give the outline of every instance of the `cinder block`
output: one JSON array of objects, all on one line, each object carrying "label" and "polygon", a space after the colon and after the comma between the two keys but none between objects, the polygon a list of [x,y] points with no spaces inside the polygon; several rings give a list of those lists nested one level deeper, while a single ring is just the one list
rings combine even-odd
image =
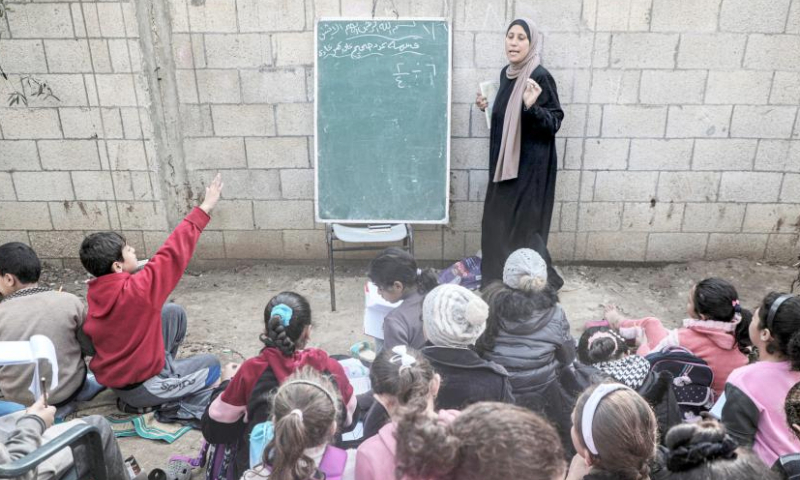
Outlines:
[{"label": "cinder block", "polygon": [[135,71],[136,63],[133,63],[133,57],[132,52],[129,52],[129,43],[127,39],[114,39],[108,41],[112,70],[117,73],[124,72],[131,72]]},{"label": "cinder block", "polygon": [[100,23],[100,30],[103,37],[126,37],[125,24],[120,3],[97,3],[98,16],[101,20]]},{"label": "cinder block", "polygon": [[43,47],[43,42],[40,40],[9,40],[4,37],[0,42],[0,56],[3,60],[3,70],[8,74],[15,74],[42,73],[47,72],[47,64]]},{"label": "cinder block", "polygon": [[[559,201],[567,200],[572,201],[579,201],[577,200],[588,201],[594,199],[595,183],[596,183],[597,173],[592,171],[587,171],[583,172],[564,172],[575,176],[576,179],[575,183],[580,188],[573,190],[572,188],[564,189],[563,188],[564,194],[559,194],[559,186],[557,183],[556,200]],[[571,182],[563,184],[571,186]],[[563,173],[559,178],[566,176]]]},{"label": "cinder block", "polygon": [[794,203],[800,204],[800,174],[792,174],[786,173],[781,190],[780,200],[781,202]]},{"label": "cinder block", "polygon": [[[556,194],[555,192],[556,201],[577,201],[580,199],[581,177],[581,171],[563,171],[558,173],[556,181]],[[588,174],[584,176],[584,178],[588,177]]]},{"label": "cinder block", "polygon": [[[646,31],[650,29],[651,11],[651,1],[647,0],[598,0],[596,7],[596,12],[587,11],[593,7],[592,2],[584,2],[584,17],[592,19],[591,13],[595,13],[596,17],[596,25],[593,27],[598,31]],[[593,29],[591,20],[588,28]]]},{"label": "cinder block", "polygon": [[766,103],[769,96],[773,72],[769,72],[740,70],[741,71],[713,71],[709,72],[708,84],[704,103],[713,104],[749,104],[749,105]]},{"label": "cinder block", "polygon": [[253,230],[255,227],[253,219],[253,202],[250,200],[226,200],[218,203],[213,212],[211,221],[207,227],[211,230]]},{"label": "cinder block", "polygon": [[162,231],[167,230],[166,214],[159,202],[118,202],[118,209],[110,208],[111,212],[118,212],[121,226],[123,230],[147,230]]},{"label": "cinder block", "polygon": [[84,86],[84,79],[82,75],[78,74],[48,74],[46,80],[48,85],[59,100],[56,100],[52,98],[38,102],[40,106],[56,107],[85,106],[89,104],[87,99],[86,90]]},{"label": "cinder block", "polygon": [[597,176],[595,185],[594,200],[599,202],[620,201],[649,201],[656,196],[656,187],[659,175],[658,172],[597,172]]},{"label": "cinder block", "polygon": [[453,201],[466,201],[469,197],[469,188],[471,171],[467,170],[450,170],[450,199]]},{"label": "cinder block", "polygon": [[281,195],[283,199],[308,199],[310,200],[314,198],[314,170],[310,169],[282,169],[280,172]]},{"label": "cinder block", "polygon": [[38,154],[35,142],[26,140],[0,140],[0,152],[3,152],[0,156],[0,170],[11,172],[20,170],[25,171],[40,170]]},{"label": "cinder block", "polygon": [[207,136],[213,136],[213,126],[211,116],[211,109],[209,105],[193,105],[181,104],[180,109],[181,122],[183,129],[184,135],[188,137]]},{"label": "cinder block", "polygon": [[721,175],[715,172],[662,172],[659,176],[658,192],[657,199],[661,202],[711,202],[716,201],[717,193]]},{"label": "cinder block", "polygon": [[755,166],[755,170],[800,172],[800,141],[778,140],[760,140],[756,156]]},{"label": "cinder block", "polygon": [[692,165],[693,170],[752,170],[757,146],[757,140],[715,139],[696,139],[695,144],[694,157]]},{"label": "cinder block", "polygon": [[214,170],[224,168],[244,168],[248,165],[245,156],[244,142],[242,138],[186,138],[184,141],[184,149],[186,157],[187,168],[192,169],[210,169]]},{"label": "cinder block", "polygon": [[[194,52],[192,39],[190,34],[177,33],[173,33],[171,37],[172,39],[172,47],[173,59],[175,63],[175,67],[179,69],[190,69],[195,68],[195,63],[198,60],[194,58]],[[200,56],[204,57],[204,53],[202,51]]]},{"label": "cinder block", "polygon": [[571,105],[562,105],[562,109],[564,113],[564,118],[562,122],[558,133],[559,137],[580,138],[587,136],[586,131],[586,126],[588,105],[573,104]]},{"label": "cinder block", "polygon": [[747,33],[782,33],[786,24],[786,16],[791,0],[724,0],[720,14],[720,30]]},{"label": "cinder block", "polygon": [[598,69],[610,67],[610,59],[612,35],[608,33],[597,32],[595,36],[593,62],[593,67]]},{"label": "cinder block", "polygon": [[160,193],[159,189],[160,183],[160,179],[156,172],[141,172],[135,171],[131,172],[132,185],[135,199],[140,201],[149,200],[160,200]]},{"label": "cinder block", "polygon": [[[108,42],[104,39],[89,39],[88,42],[91,53],[92,60],[94,71],[94,73],[112,73],[113,69],[108,48]],[[93,85],[92,77],[89,77],[89,84]]]},{"label": "cinder block", "polygon": [[713,32],[717,30],[717,25],[721,0],[653,0],[651,25],[652,31],[662,31]]},{"label": "cinder block", "polygon": [[272,105],[212,105],[212,112],[215,134],[221,136],[270,136],[276,134]]},{"label": "cinder block", "polygon": [[245,138],[247,153],[247,163],[250,168],[306,168],[310,167],[308,143],[305,137],[279,137],[277,138]]},{"label": "cinder block", "polygon": [[[196,70],[197,88],[200,103],[239,103],[241,100],[239,80],[239,73],[235,70]],[[189,86],[194,92],[194,84]]]},{"label": "cinder block", "polygon": [[625,170],[627,167],[627,162],[630,145],[630,140],[626,139],[587,139],[584,143],[584,157],[583,168],[590,170]]},{"label": "cinder block", "polygon": [[283,246],[282,232],[254,231],[242,231],[240,232],[230,231],[223,232],[225,241],[226,253],[227,258],[234,259],[253,259],[286,258]]},{"label": "cinder block", "polygon": [[16,172],[12,174],[17,194],[17,198],[22,201],[39,200],[74,200],[74,195],[70,178],[69,172]]},{"label": "cinder block", "polygon": [[[284,250],[282,258],[291,259],[323,259],[327,257],[327,247],[324,233],[317,230],[288,230],[283,232],[282,231]],[[415,244],[417,239],[415,234]]]},{"label": "cinder block", "polygon": [[[107,120],[105,112],[110,110],[103,109],[104,121],[108,136],[109,125],[114,125],[114,128],[121,128],[116,125],[121,124],[122,137],[129,139],[152,138],[152,127],[149,120],[149,114],[145,109],[135,108],[122,108],[114,111],[117,118],[111,121]],[[112,138],[116,138],[116,134]]]},{"label": "cinder block", "polygon": [[54,228],[57,230],[107,230],[110,228],[109,219],[107,211],[106,202],[66,201],[62,202],[52,202],[49,204]]},{"label": "cinder block", "polygon": [[313,32],[304,32],[300,33],[283,33],[271,35],[277,52],[275,60],[277,66],[308,65],[313,65],[315,56],[314,53],[314,41]]},{"label": "cinder block", "polygon": [[745,205],[741,204],[726,203],[690,203],[686,205],[684,218],[683,231],[688,232],[737,232],[741,230],[742,225],[745,213]]},{"label": "cinder block", "polygon": [[556,32],[579,31],[581,28],[581,15],[583,4],[582,0],[540,0],[536,1],[526,0],[516,0],[514,3],[514,11],[516,16],[536,19],[537,26],[545,32]]},{"label": "cinder block", "polygon": [[669,118],[666,135],[671,138],[714,137],[727,137],[731,120],[732,106],[669,106]]},{"label": "cinder block", "polygon": [[312,2],[307,2],[306,7],[307,13],[313,10],[313,16],[306,18],[306,24],[310,29],[314,24],[314,20],[324,17],[334,16],[336,17],[341,16],[341,8],[339,0],[315,0]]},{"label": "cinder block", "polygon": [[470,136],[470,128],[471,104],[451,104],[451,115],[450,119],[451,125],[451,137],[455,137],[466,138]]},{"label": "cinder block", "polygon": [[649,237],[646,259],[646,261],[667,261],[676,262],[696,260],[704,258],[706,248],[708,239],[708,234],[704,233],[651,233]]},{"label": "cinder block", "polygon": [[443,259],[447,262],[451,261],[454,262],[470,254],[466,252],[465,243],[465,233],[461,232],[457,232],[449,229],[444,229],[442,233],[443,235]]},{"label": "cinder block", "polygon": [[797,106],[759,106],[737,105],[734,109],[731,131],[731,137],[766,138],[791,138],[794,122],[797,112]]},{"label": "cinder block", "polygon": [[244,70],[240,72],[244,103],[291,103],[307,101],[303,68],[276,70],[272,69],[252,70]]},{"label": "cinder block", "polygon": [[[117,201],[132,201],[137,200],[133,187],[132,172],[128,171],[111,171],[111,177],[114,189],[114,196]],[[113,209],[112,212],[117,213]]]},{"label": "cinder block", "polygon": [[769,262],[788,264],[797,260],[797,256],[796,252],[800,249],[800,235],[794,234],[770,234],[765,254],[765,260]]},{"label": "cinder block", "polygon": [[714,260],[732,258],[747,258],[757,260],[763,259],[766,248],[769,235],[765,234],[722,234],[712,233],[709,239],[706,257],[709,260]]},{"label": "cinder block", "polygon": [[[193,256],[193,258],[202,259],[222,259],[226,258],[225,249],[224,233],[217,231],[209,231],[204,231],[199,240]],[[144,232],[145,235],[150,232]]]},{"label": "cinder block", "polygon": [[[148,165],[143,142],[134,140],[111,140],[106,141],[110,164],[110,168],[114,170],[137,170],[142,171],[148,169]],[[102,151],[102,143],[100,146]]]},{"label": "cinder block", "polygon": [[796,34],[800,33],[800,6],[797,2],[793,2],[790,9],[786,25],[786,33],[792,33]]},{"label": "cinder block", "polygon": [[468,197],[469,201],[484,201],[489,182],[489,174],[487,170],[469,170],[469,195]]},{"label": "cinder block", "polygon": [[207,34],[204,36],[207,65],[210,68],[258,68],[272,65],[272,59],[270,51],[270,35],[258,34]]},{"label": "cinder block", "polygon": [[[198,103],[198,89],[195,70],[176,70],[175,73],[178,92],[178,99],[181,104],[194,103]],[[202,69],[200,72],[204,72]]]},{"label": "cinder block", "polygon": [[451,168],[456,169],[475,169],[488,168],[489,160],[489,143],[486,139],[478,138],[462,139],[451,139]]},{"label": "cinder block", "polygon": [[639,84],[641,72],[638,70],[598,70],[593,71],[591,87],[590,103],[613,104],[617,104],[638,103]]},{"label": "cinder block", "polygon": [[417,261],[424,260],[432,260],[441,261],[443,258],[443,234],[441,229],[429,231],[414,231],[415,257]]},{"label": "cinder block", "polygon": [[684,214],[685,204],[667,203],[656,203],[648,202],[646,203],[626,203],[624,207],[622,226],[622,231],[649,232],[680,232]]},{"label": "cinder block", "polygon": [[548,60],[548,67],[559,68],[587,68],[592,66],[592,58],[594,42],[594,36],[588,33],[550,33],[545,36],[542,48],[543,54]]},{"label": "cinder block", "polygon": [[105,106],[137,106],[136,92],[132,74],[106,74],[104,75],[95,75],[94,77],[97,84],[97,92],[99,97],[100,105]]},{"label": "cinder block", "polygon": [[[501,48],[498,39],[501,39],[497,32],[488,32],[484,33],[475,33],[474,46],[474,66],[481,68],[488,68],[499,69],[508,64],[508,59],[503,48]],[[465,66],[471,67],[473,62],[467,62]]]},{"label": "cinder block", "polygon": [[706,79],[706,72],[689,70],[663,71],[652,70],[642,72],[641,84],[639,94],[641,103],[650,104],[698,104],[703,103]]},{"label": "cinder block", "polygon": [[290,104],[276,104],[277,134],[283,136],[309,136],[313,135],[314,117],[313,104],[309,103],[294,103]]},{"label": "cinder block", "polygon": [[574,258],[576,234],[572,232],[555,232],[550,234],[548,241],[548,250],[554,262],[565,262],[572,261]]},{"label": "cinder block", "polygon": [[6,172],[0,172],[0,201],[12,201],[16,200],[16,197],[12,180],[11,174]]},{"label": "cinder block", "polygon": [[476,232],[481,230],[481,226],[483,214],[483,202],[452,202],[451,221],[450,226],[457,231],[472,231]]},{"label": "cinder block", "polygon": [[563,232],[572,232],[577,230],[579,203],[577,202],[561,202],[560,217],[560,225],[558,225],[558,231]]},{"label": "cinder block", "polygon": [[72,180],[75,191],[75,198],[78,200],[115,200],[115,196],[111,178],[111,172],[105,171],[89,171],[87,172],[71,172]]},{"label": "cinder block", "polygon": [[721,69],[739,69],[744,55],[747,36],[736,34],[699,34],[687,33],[682,35],[677,60],[678,68]]},{"label": "cinder block", "polygon": [[61,119],[63,123],[65,138],[81,138],[88,139],[93,137],[96,138],[103,136],[102,124],[100,116],[100,109],[96,108],[61,108],[59,111]]},{"label": "cinder block", "polygon": [[800,72],[790,72],[776,71],[773,78],[772,91],[769,99],[769,103],[774,104],[780,104],[795,105],[800,103]]},{"label": "cinder block", "polygon": [[719,196],[720,201],[745,202],[777,202],[779,195],[784,174],[781,173],[753,172],[723,172]]},{"label": "cinder block", "polygon": [[749,69],[768,70],[779,70],[796,71],[800,70],[800,64],[793,55],[787,53],[800,51],[800,36],[796,35],[773,35],[753,34],[748,37],[747,50],[745,54],[744,67]]},{"label": "cinder block", "polygon": [[658,106],[606,105],[603,112],[603,118],[602,133],[604,137],[663,137],[667,118],[667,107]]},{"label": "cinder block", "polygon": [[452,49],[452,63],[454,68],[474,68],[474,35],[472,32],[458,31],[452,31],[452,40],[453,44]]},{"label": "cinder block", "polygon": [[122,2],[121,5],[125,24],[126,36],[130,38],[137,39],[139,38],[135,6],[132,2]]},{"label": "cinder block", "polygon": [[[225,170],[222,174],[225,187],[223,194],[223,199],[239,199],[243,200],[264,199],[281,199],[281,186],[279,170],[265,170],[243,169],[241,170]],[[210,184],[217,171],[212,170],[190,172],[190,181],[195,192],[203,192],[206,186]]]},{"label": "cinder block", "polygon": [[15,139],[62,138],[61,127],[56,109],[40,108],[14,108],[12,109],[0,109],[0,125],[5,139]]},{"label": "cinder block", "polygon": [[454,30],[477,31],[502,31],[510,22],[510,13],[507,8],[505,0],[465,0],[464,3],[459,5],[461,8],[455,8],[453,26]]},{"label": "cinder block", "polygon": [[635,69],[658,68],[664,68],[671,69],[675,67],[675,52],[678,46],[679,35],[673,34],[631,33],[620,33],[612,35],[611,58],[611,67],[616,68],[631,68]]},{"label": "cinder block", "polygon": [[580,204],[580,210],[578,226],[578,231],[586,232],[605,231],[616,231],[620,230],[623,207],[623,203],[591,202]]},{"label": "cinder block", "polygon": [[38,145],[42,165],[45,170],[95,170],[100,169],[100,164],[98,155],[97,144],[96,140],[41,140]]},{"label": "cinder block", "polygon": [[568,139],[562,138],[556,138],[556,148],[558,155],[558,168],[561,169],[573,170],[582,168],[584,149],[584,140],[579,138],[572,138]]},{"label": "cinder block", "polygon": [[461,101],[474,101],[477,92],[479,92],[479,83],[485,81],[497,81],[499,78],[499,73],[497,69],[483,69],[461,68],[456,68],[452,70],[451,84],[452,98]]},{"label": "cinder block", "polygon": [[52,232],[30,232],[31,246],[37,253],[40,258],[51,258],[55,259],[72,258],[78,258],[80,245],[84,238],[84,233],[80,231],[54,231]]},{"label": "cinder block", "polygon": [[643,261],[645,257],[645,253],[647,244],[647,233],[617,232],[593,232],[588,234],[584,256],[577,260],[602,261]]},{"label": "cinder block", "polygon": [[0,202],[0,225],[8,229],[31,230],[51,230],[53,226],[51,222],[49,209],[46,202],[14,202]]},{"label": "cinder block", "polygon": [[314,229],[314,217],[313,202],[310,200],[280,200],[278,201],[262,201],[254,202],[254,211],[256,228],[266,230],[303,229]]},{"label": "cinder block", "polygon": [[596,137],[600,136],[603,114],[603,107],[599,105],[590,105],[587,110],[586,117],[586,130],[585,137]]},{"label": "cinder block", "polygon": [[[193,32],[235,32],[237,29],[236,6],[236,2],[231,2],[227,0],[206,0],[202,3],[192,2],[188,3],[188,9],[189,23]],[[271,14],[275,15],[274,10]],[[242,8],[242,2],[239,2]]]},{"label": "cinder block", "polygon": [[800,205],[796,204],[758,204],[752,203],[747,205],[747,209],[743,229],[744,232],[753,233],[786,233],[797,234],[800,229]]},{"label": "cinder block", "polygon": [[652,170],[656,171],[671,170],[689,170],[691,162],[694,140],[674,139],[670,140],[652,139],[633,139],[631,145],[628,170]]},{"label": "cinder block", "polygon": [[4,230],[6,231],[0,231],[0,245],[12,242],[19,242],[24,243],[30,245],[30,240],[28,234],[28,232],[24,231]]},{"label": "cinder block", "polygon": [[299,31],[304,29],[305,21],[305,12],[303,2],[288,0],[239,0],[237,3],[238,7],[239,25],[240,31],[247,32]]},{"label": "cinder block", "polygon": [[13,13],[8,15],[7,18],[13,38],[68,38],[74,36],[69,4],[46,3],[40,4],[22,3],[13,5]]},{"label": "cinder block", "polygon": [[173,32],[190,32],[188,16],[188,0],[169,0],[168,2],[170,14],[170,18]]}]

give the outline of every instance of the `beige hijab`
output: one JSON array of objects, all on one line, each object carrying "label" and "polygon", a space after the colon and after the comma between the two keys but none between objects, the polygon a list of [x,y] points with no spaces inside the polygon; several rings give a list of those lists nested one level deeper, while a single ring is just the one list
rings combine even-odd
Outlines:
[{"label": "beige hijab", "polygon": [[533,71],[541,62],[539,51],[539,30],[530,19],[522,18],[514,21],[521,21],[526,24],[530,33],[530,49],[526,56],[521,62],[509,64],[506,71],[506,77],[511,80],[521,78],[514,85],[506,108],[503,126],[502,137],[498,159],[493,181],[496,183],[517,178],[520,158],[521,142],[521,113],[523,102],[523,94],[527,84],[527,80]]}]

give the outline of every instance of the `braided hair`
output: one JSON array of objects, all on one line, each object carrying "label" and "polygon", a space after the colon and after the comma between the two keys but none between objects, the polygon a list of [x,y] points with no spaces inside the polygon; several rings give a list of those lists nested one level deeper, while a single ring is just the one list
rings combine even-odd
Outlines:
[{"label": "braided hair", "polygon": [[[259,337],[266,347],[279,349],[284,356],[292,356],[297,350],[302,349],[304,345],[298,343],[307,326],[311,325],[311,309],[307,300],[300,294],[293,292],[281,292],[270,300],[265,308],[264,314],[265,330]],[[292,310],[288,325],[284,325],[284,317],[273,313],[273,309],[281,304]]]}]

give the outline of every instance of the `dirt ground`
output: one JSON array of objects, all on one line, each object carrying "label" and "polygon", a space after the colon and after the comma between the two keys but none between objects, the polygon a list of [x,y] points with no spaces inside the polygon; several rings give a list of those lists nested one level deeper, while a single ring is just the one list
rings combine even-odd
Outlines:
[{"label": "dirt ground", "polygon": [[[365,265],[337,266],[337,312],[331,312],[326,267],[309,265],[267,265],[261,264],[225,269],[189,270],[170,299],[186,307],[189,319],[188,335],[182,349],[182,355],[210,352],[218,355],[222,361],[240,361],[257,353],[261,344],[257,339],[263,328],[263,309],[270,297],[283,290],[292,290],[307,296],[312,306],[314,326],[312,344],[333,353],[345,353],[350,345],[365,338],[362,326],[364,302]],[[584,322],[602,318],[602,304],[613,303],[631,317],[654,315],[675,327],[685,316],[687,294],[692,283],[709,276],[719,276],[732,281],[739,291],[744,307],[751,308],[768,292],[773,290],[788,291],[797,271],[789,267],[736,260],[729,260],[649,267],[610,267],[569,265],[560,267],[566,282],[560,296],[575,334],[579,335]],[[135,455],[140,465],[147,470],[164,465],[171,454],[196,455],[202,440],[199,432],[193,430],[171,445],[135,438],[119,439],[124,456]],[[85,273],[68,270],[46,272],[45,281],[55,288],[59,287],[83,297],[85,293]],[[113,394],[104,392],[92,401],[82,405],[77,415],[108,414],[115,411]]]}]

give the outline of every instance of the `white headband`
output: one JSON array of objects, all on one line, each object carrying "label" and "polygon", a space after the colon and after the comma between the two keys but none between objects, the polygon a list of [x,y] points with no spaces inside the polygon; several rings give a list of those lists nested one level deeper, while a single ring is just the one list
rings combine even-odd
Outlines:
[{"label": "white headband", "polygon": [[630,390],[630,388],[622,384],[612,383],[605,383],[599,385],[592,393],[586,403],[583,410],[581,422],[583,440],[588,450],[594,455],[598,455],[597,449],[594,443],[592,431],[593,421],[595,414],[600,402],[609,394],[617,390],[625,389]]}]

